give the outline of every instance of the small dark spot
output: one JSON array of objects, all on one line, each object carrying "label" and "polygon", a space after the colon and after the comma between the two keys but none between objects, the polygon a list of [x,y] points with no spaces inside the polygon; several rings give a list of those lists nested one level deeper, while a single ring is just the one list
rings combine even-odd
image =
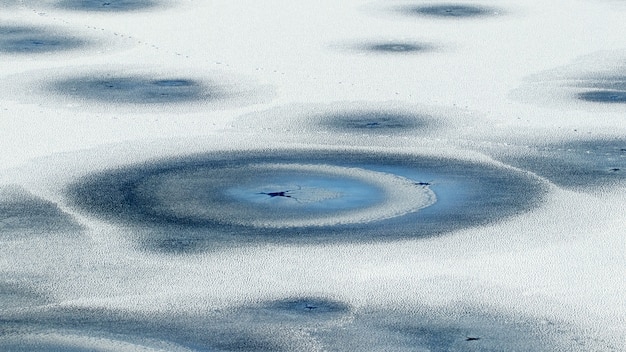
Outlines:
[{"label": "small dark spot", "polygon": [[610,171],[615,172],[621,171],[620,170],[620,168],[611,168]]},{"label": "small dark spot", "polygon": [[467,341],[477,341],[481,339],[480,337],[468,337],[464,340]]},{"label": "small dark spot", "polygon": [[292,196],[286,194],[290,191],[281,191],[279,192],[271,192],[265,193],[267,192],[262,192],[259,194],[264,194],[269,196],[273,198],[274,197],[284,197],[291,198]]}]

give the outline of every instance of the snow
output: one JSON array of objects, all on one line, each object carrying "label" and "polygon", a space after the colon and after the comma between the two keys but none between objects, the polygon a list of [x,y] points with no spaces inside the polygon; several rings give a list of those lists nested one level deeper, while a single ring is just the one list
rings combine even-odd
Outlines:
[{"label": "snow", "polygon": [[[307,325],[302,336],[273,316],[255,315],[256,305],[293,297],[321,297],[350,306],[350,318],[316,328],[343,327],[356,334],[371,330],[376,337],[379,315],[403,323],[412,312],[465,307],[495,325],[493,316],[533,324],[545,323],[546,346],[585,350],[626,350],[626,211],[626,129],[624,104],[579,100],[581,92],[603,90],[625,91],[624,48],[626,1],[458,1],[454,4],[487,8],[487,15],[441,19],[404,10],[408,7],[438,4],[434,1],[184,1],[112,1],[136,5],[116,11],[73,8],[72,1],[5,1],[0,14],[0,197],[0,223],[5,223],[13,190],[52,209],[44,221],[39,214],[20,214],[20,224],[36,217],[37,227],[26,231],[0,227],[0,307],[0,315],[17,316],[39,332],[0,336],[0,347],[34,343],[90,348],[168,350],[235,348],[239,340],[200,338],[194,340],[181,331],[187,326],[198,328],[213,314],[228,322],[241,318],[242,339],[264,341],[280,326],[273,342],[286,350],[351,349],[358,344],[344,335],[325,335]],[[223,243],[191,253],[172,253],[143,246],[143,239],[180,230],[180,236],[203,234],[204,229],[171,223],[162,226],[145,217],[136,222],[81,205],[67,188],[111,170],[136,170],[137,165],[156,168],[204,155],[219,159],[221,155],[286,155],[291,151],[299,157],[312,150],[314,159],[347,151],[381,157],[379,166],[342,164],[318,166],[303,158],[278,165],[276,160],[261,160],[266,172],[287,170],[349,176],[391,191],[384,202],[356,213],[340,213],[318,221],[313,242],[281,240],[292,226],[295,236],[307,236],[307,227],[318,216],[287,219],[285,224],[273,224],[252,214],[223,222],[282,229],[279,240],[257,240],[248,233],[240,243],[225,233]],[[383,225],[380,239],[361,241],[355,237],[324,242],[324,228],[374,223],[409,212],[427,211],[432,200],[438,201],[437,178],[407,180],[388,155],[441,160],[455,160],[509,177],[519,177],[539,189],[510,195],[511,205],[528,198],[533,207],[502,215],[493,209],[487,220],[426,236],[385,238]],[[58,315],[97,318],[99,309],[143,322],[133,333],[95,325],[101,332],[91,337],[74,322],[52,323]],[[67,44],[45,51],[15,51],[11,29],[26,27]],[[128,77],[137,88],[113,94],[104,88],[114,77]],[[337,119],[364,114],[365,129],[331,123]],[[585,177],[581,187],[558,173],[566,167]],[[172,189],[171,199],[194,192],[178,190],[176,174],[163,187]],[[385,51],[375,45],[401,43],[421,50]],[[71,88],[73,80],[92,79],[98,83]],[[317,195],[324,199],[341,193],[332,187]],[[384,335],[390,346],[405,346],[396,337]],[[390,124],[371,122],[378,116],[392,116]],[[164,328],[155,321],[166,318],[174,323]],[[46,221],[70,225],[46,229]],[[499,326],[493,336],[511,331]],[[216,335],[227,333],[211,324]]]}]

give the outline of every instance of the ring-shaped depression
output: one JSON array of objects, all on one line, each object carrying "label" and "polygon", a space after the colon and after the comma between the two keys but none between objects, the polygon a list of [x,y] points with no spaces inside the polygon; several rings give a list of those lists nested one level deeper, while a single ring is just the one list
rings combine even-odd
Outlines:
[{"label": "ring-shaped depression", "polygon": [[153,209],[166,215],[178,218],[187,218],[197,222],[211,221],[217,223],[269,228],[327,226],[372,222],[392,218],[427,207],[435,202],[435,195],[427,187],[418,187],[409,179],[392,174],[353,167],[312,164],[272,163],[248,164],[245,168],[238,167],[217,169],[203,168],[189,172],[176,171],[158,174],[147,178],[137,185],[142,201],[153,204]]},{"label": "ring-shaped depression", "polygon": [[453,159],[413,155],[342,151],[249,151],[245,152],[223,152],[162,161],[93,174],[70,185],[67,190],[72,204],[102,219],[149,230],[150,234],[141,239],[168,251],[207,248],[221,241],[256,241],[314,243],[330,241],[379,240],[428,236],[501,219],[531,208],[537,204],[545,190],[543,185],[534,178],[514,170],[481,163]]}]

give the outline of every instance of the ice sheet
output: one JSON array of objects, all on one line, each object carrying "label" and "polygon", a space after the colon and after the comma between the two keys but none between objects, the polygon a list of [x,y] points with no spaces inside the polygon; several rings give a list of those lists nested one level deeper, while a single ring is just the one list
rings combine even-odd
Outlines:
[{"label": "ice sheet", "polygon": [[272,350],[299,351],[338,350],[495,351],[510,350],[626,351],[626,225],[626,149],[624,44],[626,3],[622,1],[373,1],[125,1],[14,0],[0,3],[0,227],[0,350]]}]

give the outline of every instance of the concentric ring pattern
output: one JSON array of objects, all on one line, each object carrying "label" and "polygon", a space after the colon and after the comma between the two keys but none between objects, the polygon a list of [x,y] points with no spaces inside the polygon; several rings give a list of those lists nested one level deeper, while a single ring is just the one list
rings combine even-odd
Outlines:
[{"label": "concentric ring pattern", "polygon": [[[192,171],[176,170],[157,174],[140,181],[135,189],[141,193],[141,199],[153,204],[152,210],[165,216],[188,219],[195,222],[208,222],[264,228],[278,228],[339,225],[372,222],[397,217],[417,210],[435,203],[434,194],[428,188],[418,187],[409,179],[388,173],[368,170],[363,168],[317,164],[271,163],[251,163],[241,167],[228,167],[216,169],[202,167]],[[238,181],[233,185],[232,180]]]},{"label": "concentric ring pattern", "polygon": [[342,151],[300,151],[278,150],[215,153],[155,162],[91,175],[71,185],[67,190],[74,205],[112,221],[151,230],[148,240],[160,242],[166,247],[183,243],[196,247],[199,241],[205,244],[231,240],[310,242],[346,240],[375,240],[427,236],[497,220],[530,208],[539,201],[544,188],[537,180],[516,171],[480,163],[415,155]]}]

